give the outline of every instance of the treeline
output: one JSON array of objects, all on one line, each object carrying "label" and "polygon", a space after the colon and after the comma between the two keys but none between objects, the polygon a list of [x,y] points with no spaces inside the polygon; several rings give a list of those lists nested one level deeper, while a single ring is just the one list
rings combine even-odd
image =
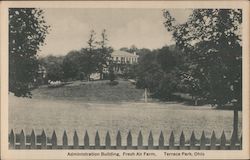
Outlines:
[{"label": "treeline", "polygon": [[[153,96],[161,99],[168,100],[172,98],[175,92],[188,93],[196,99],[204,100],[205,102],[215,106],[220,107],[230,104],[241,110],[242,106],[242,41],[241,36],[242,10],[236,9],[195,9],[188,19],[186,23],[178,24],[168,11],[164,10],[163,15],[165,19],[164,25],[170,33],[171,32],[176,43],[175,47],[165,47],[151,51],[140,57],[139,64],[135,66],[131,66],[127,73],[128,77],[137,79],[136,87],[143,88],[148,88]],[[136,48],[125,49],[126,50],[132,50]]]},{"label": "treeline", "polygon": [[164,100],[170,100],[175,92],[188,92],[186,88],[183,85],[181,77],[185,61],[185,56],[183,56],[181,51],[176,48],[174,44],[170,46],[165,46],[159,49],[151,50],[146,49],[142,49],[144,52],[140,57],[138,64],[134,65],[130,65],[125,74],[126,78],[136,79],[136,87],[141,88],[148,88],[152,96]]},{"label": "treeline", "polygon": [[70,51],[66,56],[55,56],[51,55],[38,59],[41,66],[45,67],[46,73],[46,80],[57,81],[82,80],[84,79],[89,80],[91,74],[96,72],[100,73],[100,78],[103,79],[105,78],[105,74],[103,72],[104,68],[108,68],[111,60],[111,55],[110,55],[113,50],[109,45],[108,47],[108,43],[107,35],[105,29],[101,34],[101,40],[99,41],[96,40],[96,33],[92,30],[90,34],[90,37],[87,43],[88,47],[77,50]]}]

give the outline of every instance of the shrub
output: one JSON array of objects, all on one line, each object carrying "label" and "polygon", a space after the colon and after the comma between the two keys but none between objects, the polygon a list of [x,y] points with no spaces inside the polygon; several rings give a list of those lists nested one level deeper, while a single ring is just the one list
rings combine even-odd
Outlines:
[{"label": "shrub", "polygon": [[113,71],[112,70],[109,74],[109,79],[111,82],[115,80],[115,75]]},{"label": "shrub", "polygon": [[117,81],[113,81],[115,80],[108,82],[109,85],[114,86],[119,84],[119,82]]}]

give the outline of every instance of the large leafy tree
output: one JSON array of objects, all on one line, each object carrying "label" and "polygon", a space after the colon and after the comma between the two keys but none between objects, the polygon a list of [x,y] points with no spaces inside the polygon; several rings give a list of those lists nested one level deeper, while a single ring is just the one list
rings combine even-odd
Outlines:
[{"label": "large leafy tree", "polygon": [[66,79],[75,79],[79,78],[80,67],[81,63],[82,55],[80,51],[78,51],[74,50],[76,51],[71,51],[64,57],[62,67],[63,67],[64,77]]},{"label": "large leafy tree", "polygon": [[47,80],[56,81],[62,81],[64,77],[63,66],[63,62],[64,56],[58,56],[58,57],[51,55],[41,58],[39,58],[39,61],[40,65],[44,66],[46,70],[46,78]]},{"label": "large leafy tree", "polygon": [[186,74],[186,79],[191,81],[196,84],[196,89],[200,92],[200,96],[204,97],[213,105],[222,106],[228,103],[235,102],[238,104],[235,106],[241,108],[241,101],[242,70],[241,72],[242,54],[241,39],[240,28],[242,20],[241,17],[241,10],[221,9],[195,9],[185,24],[176,24],[174,19],[167,10],[163,13],[166,19],[165,25],[170,32],[171,30],[176,41],[177,46],[184,50],[189,57],[189,62]]},{"label": "large leafy tree", "polygon": [[215,106],[222,107],[228,104],[234,104],[235,114],[234,128],[237,132],[237,120],[238,116],[237,111],[242,108],[242,57],[241,34],[242,10],[238,9],[195,9],[185,24],[178,24],[167,10],[164,11],[165,23],[166,28],[173,33],[173,37],[176,41],[176,45],[184,51],[188,55],[187,66],[183,74],[185,81],[189,82],[189,88],[195,92],[198,95],[208,100],[209,103]]},{"label": "large leafy tree", "polygon": [[19,97],[22,96],[31,96],[30,87],[33,83],[37,75],[38,67],[37,52],[39,48],[44,42],[45,37],[48,33],[49,26],[45,22],[43,14],[43,10],[34,8],[10,8],[9,11],[9,91],[14,93],[14,95]]},{"label": "large leafy tree", "polygon": [[175,51],[171,51],[168,46],[165,46],[160,49],[154,50],[150,53],[145,54],[141,59],[138,64],[135,70],[137,77],[137,87],[142,88],[148,88],[153,97],[158,98],[164,100],[168,100],[172,99],[172,96],[175,91],[176,93],[178,89],[178,85],[180,80],[178,75],[179,73],[179,67],[181,63],[181,59]]}]

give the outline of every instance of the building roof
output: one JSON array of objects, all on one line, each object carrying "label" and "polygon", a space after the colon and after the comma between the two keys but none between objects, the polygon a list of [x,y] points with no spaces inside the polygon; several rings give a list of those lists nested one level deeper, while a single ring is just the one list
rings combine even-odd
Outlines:
[{"label": "building roof", "polygon": [[115,52],[114,50],[111,54],[111,56],[124,57],[138,57],[138,55],[135,55],[131,53],[125,51],[117,50]]}]

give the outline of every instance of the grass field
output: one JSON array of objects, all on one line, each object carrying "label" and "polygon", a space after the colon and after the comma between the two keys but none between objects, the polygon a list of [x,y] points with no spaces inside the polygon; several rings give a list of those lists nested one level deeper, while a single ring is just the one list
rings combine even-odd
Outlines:
[{"label": "grass field", "polygon": [[58,88],[49,88],[46,86],[41,87],[38,89],[33,90],[32,94],[34,98],[47,99],[61,99],[76,100],[80,100],[86,102],[86,101],[103,102],[121,102],[142,101],[143,99],[143,90],[139,89],[135,89],[135,86],[127,81],[119,81],[119,85],[112,86],[107,83],[110,81],[93,81],[87,82],[75,81],[74,83]]},{"label": "grass field", "polygon": [[[186,133],[186,138],[189,138],[190,134],[194,130],[198,139],[204,129],[206,136],[210,136],[213,129],[218,138],[224,129],[227,137],[231,135],[233,119],[233,112],[225,110],[217,110],[213,109],[209,106],[188,106],[181,103],[163,103],[157,102],[143,103],[142,98],[143,90],[134,89],[134,86],[122,80],[117,86],[110,86],[103,82],[96,82],[89,84],[82,84],[82,82],[76,82],[68,86],[52,89],[44,87],[34,90],[32,99],[24,98],[19,98],[9,95],[9,129],[14,129],[17,133],[23,128],[26,133],[30,133],[33,128],[39,135],[43,128],[50,137],[55,129],[58,135],[58,143],[61,143],[62,131],[67,130],[71,144],[74,130],[78,130],[80,143],[82,142],[85,130],[88,130],[90,137],[90,143],[94,143],[94,134],[98,129],[102,143],[104,143],[104,136],[109,129],[111,137],[115,137],[117,131],[120,130],[123,138],[123,143],[126,143],[126,134],[130,129],[134,139],[133,143],[135,143],[140,129],[144,136],[144,142],[147,143],[148,134],[150,130],[153,132],[155,144],[162,129],[167,140],[172,129],[177,137],[179,136],[182,130]],[[239,131],[241,132],[242,115],[240,111],[239,116]],[[99,91],[105,88],[105,91]]]}]

